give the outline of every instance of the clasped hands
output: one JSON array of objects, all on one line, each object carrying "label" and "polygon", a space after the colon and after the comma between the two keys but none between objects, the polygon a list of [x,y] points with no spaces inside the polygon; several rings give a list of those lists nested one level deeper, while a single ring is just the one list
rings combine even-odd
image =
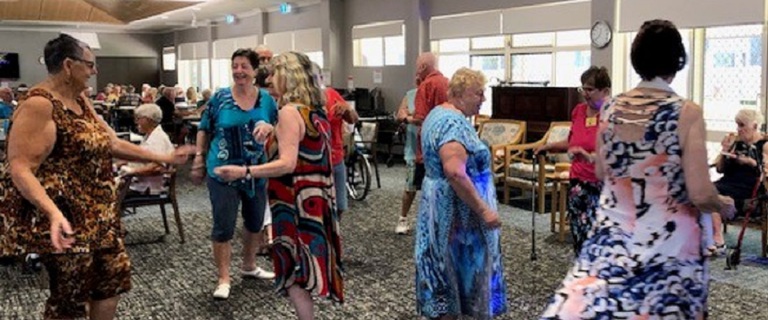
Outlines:
[{"label": "clasped hands", "polygon": [[[214,173],[225,181],[232,181],[244,178],[246,174],[246,170],[244,166],[227,165],[214,168]],[[258,143],[264,144],[274,132],[274,126],[263,121],[259,121],[253,131],[252,134]],[[192,177],[193,183],[200,184],[205,176],[205,160],[203,154],[197,154],[193,162],[191,175]]]}]

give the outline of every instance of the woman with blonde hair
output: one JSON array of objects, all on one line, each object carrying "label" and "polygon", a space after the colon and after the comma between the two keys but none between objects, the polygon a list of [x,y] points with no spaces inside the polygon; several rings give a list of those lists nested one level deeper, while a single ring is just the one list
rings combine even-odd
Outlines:
[{"label": "woman with blonde hair", "polygon": [[270,178],[268,186],[274,241],[272,253],[276,276],[276,287],[278,291],[289,295],[300,320],[314,319],[312,295],[326,297],[343,303],[343,288],[341,258],[341,240],[338,231],[338,216],[334,205],[335,194],[331,160],[331,141],[330,124],[324,110],[325,97],[312,70],[311,61],[303,53],[287,52],[272,59],[274,74],[270,77],[278,94],[280,108],[275,135],[267,142],[267,152],[271,161],[263,165],[249,166],[225,166],[216,168],[215,173],[225,180],[252,179],[266,177]]},{"label": "woman with blonde hair", "polygon": [[157,99],[158,90],[156,87],[152,87],[147,90],[146,94],[142,99],[142,103],[147,104],[154,104]]},{"label": "woman with blonde hair", "polygon": [[187,102],[189,106],[197,106],[198,98],[198,93],[195,87],[189,87],[186,92],[186,96]]},{"label": "woman with blonde hair", "polygon": [[506,286],[503,273],[498,229],[500,225],[489,149],[479,138],[467,117],[477,115],[484,100],[484,90],[486,79],[481,72],[462,67],[453,76],[449,83],[448,101],[434,108],[425,119],[421,130],[423,156],[426,174],[423,184],[415,238],[416,283],[417,307],[422,316],[432,319],[455,319],[462,315],[478,319],[490,319],[506,312]]}]

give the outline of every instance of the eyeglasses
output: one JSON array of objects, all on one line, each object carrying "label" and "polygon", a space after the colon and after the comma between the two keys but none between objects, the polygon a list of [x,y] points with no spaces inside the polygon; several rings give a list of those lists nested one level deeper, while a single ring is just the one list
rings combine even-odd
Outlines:
[{"label": "eyeglasses", "polygon": [[96,62],[74,57],[69,57],[70,59],[84,63],[85,65],[91,69],[96,69],[98,66]]},{"label": "eyeglasses", "polygon": [[589,94],[593,93],[595,91],[599,89],[592,87],[587,87],[581,86],[583,87],[578,87],[578,92],[584,94],[584,93]]}]

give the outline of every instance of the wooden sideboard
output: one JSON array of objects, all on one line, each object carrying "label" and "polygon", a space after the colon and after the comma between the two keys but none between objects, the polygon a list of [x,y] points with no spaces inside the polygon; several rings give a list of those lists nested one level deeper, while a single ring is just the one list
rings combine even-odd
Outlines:
[{"label": "wooden sideboard", "polygon": [[493,110],[492,119],[511,119],[527,121],[527,142],[532,142],[541,139],[548,129],[551,121],[570,121],[572,108],[582,101],[582,96],[575,87],[541,87],[519,86],[496,86],[492,88]]}]

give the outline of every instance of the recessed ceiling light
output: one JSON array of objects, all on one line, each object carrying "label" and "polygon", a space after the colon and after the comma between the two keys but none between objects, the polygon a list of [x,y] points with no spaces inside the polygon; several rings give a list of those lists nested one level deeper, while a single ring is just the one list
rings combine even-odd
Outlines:
[{"label": "recessed ceiling light", "polygon": [[164,15],[160,16],[160,18],[164,20],[165,20],[169,18],[168,16]]}]

